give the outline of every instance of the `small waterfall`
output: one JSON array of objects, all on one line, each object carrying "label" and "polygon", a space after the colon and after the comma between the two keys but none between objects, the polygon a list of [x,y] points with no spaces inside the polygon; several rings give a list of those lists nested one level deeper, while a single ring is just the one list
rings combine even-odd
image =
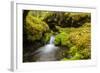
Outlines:
[{"label": "small waterfall", "polygon": [[57,49],[59,48],[54,45],[54,41],[55,37],[53,36],[51,36],[49,43],[40,48],[39,49],[39,50],[35,51],[39,53],[36,55],[38,57],[37,61],[51,61],[52,59],[52,61],[56,60],[55,54]]},{"label": "small waterfall", "polygon": [[53,36],[51,36],[49,44],[53,44],[55,39],[55,37]]}]

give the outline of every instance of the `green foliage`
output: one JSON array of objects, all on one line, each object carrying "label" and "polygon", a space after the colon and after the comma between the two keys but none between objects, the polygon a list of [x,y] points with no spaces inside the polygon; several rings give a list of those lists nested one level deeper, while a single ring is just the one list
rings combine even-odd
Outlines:
[{"label": "green foliage", "polygon": [[91,24],[89,23],[83,23],[85,24],[81,27],[86,27],[86,28],[91,26]]},{"label": "green foliage", "polygon": [[[25,14],[26,15],[24,19],[23,26],[25,38],[24,40],[26,40],[27,38],[27,40],[32,42],[32,43],[28,43],[28,46],[31,44],[32,44],[33,48],[32,50],[29,51],[31,51],[35,48],[38,48],[43,45],[48,43],[50,39],[51,35],[55,35],[55,39],[54,42],[55,46],[59,46],[59,48],[60,54],[59,51],[56,55],[60,56],[61,58],[61,60],[75,60],[86,59],[90,59],[91,57],[91,46],[90,48],[91,44],[91,15],[90,13],[74,12],[62,12],[46,11],[36,11],[30,10],[27,15]],[[25,54],[27,51],[26,49]],[[25,47],[26,45],[26,44],[24,45]],[[27,43],[27,41],[25,42]],[[31,46],[29,47],[30,48]]]},{"label": "green foliage", "polygon": [[70,48],[72,45],[72,44],[69,38],[69,33],[63,32],[61,32],[61,33],[55,36],[55,39],[54,44],[56,45],[65,46]]},{"label": "green foliage", "polygon": [[55,39],[54,44],[56,45],[60,45],[61,43],[61,38],[59,34],[55,36]]},{"label": "green foliage", "polygon": [[75,46],[74,46],[70,48],[69,53],[70,54],[72,55],[70,56],[74,56],[77,51],[78,53],[78,48]]},{"label": "green foliage", "polygon": [[59,26],[56,26],[56,30],[57,29],[59,33],[66,32],[64,33],[70,34],[70,33],[72,30],[72,28],[63,28]]},{"label": "green foliage", "polygon": [[78,21],[81,20],[83,18],[87,19],[86,18],[86,17],[90,17],[90,13],[81,13],[77,12],[73,12],[69,14],[69,17],[71,17],[73,21],[74,20]]},{"label": "green foliage", "polygon": [[68,46],[69,47],[71,43],[70,43],[68,34],[64,32],[61,33],[55,36],[55,40],[54,43],[55,45]]},{"label": "green foliage", "polygon": [[63,58],[62,61],[70,60],[68,58]]},{"label": "green foliage", "polygon": [[47,17],[52,15],[54,13],[52,12],[44,11],[40,11],[34,10],[36,11],[31,10],[33,11],[30,11],[30,14],[35,17],[41,20],[45,20],[46,17],[47,19]]},{"label": "green foliage", "polygon": [[74,56],[71,58],[69,59],[72,60],[80,60],[82,56],[82,55],[77,52],[76,52]]},{"label": "green foliage", "polygon": [[43,41],[44,43],[48,43],[52,34],[50,33],[45,33],[43,37]]},{"label": "green foliage", "polygon": [[55,45],[56,43],[59,44],[59,41],[61,46],[65,46],[69,47],[69,50],[66,49],[68,52],[63,53],[67,55],[65,56],[69,55],[71,57],[66,58],[68,57],[63,57],[65,58],[61,60],[64,60],[69,59],[70,60],[87,59],[91,58],[91,47],[90,46],[91,42],[90,38],[91,40],[91,35],[90,31],[91,33],[90,26],[92,24],[88,23],[85,23],[84,26],[79,27],[81,28],[61,28],[59,27],[60,34],[57,35],[55,41],[56,42]]},{"label": "green foliage", "polygon": [[70,33],[69,37],[71,42],[73,45],[74,46],[70,48],[69,53],[73,58],[71,58],[71,59],[75,58],[73,59],[77,59],[75,54],[78,53],[80,55],[79,59],[86,59],[91,58],[91,51],[90,46],[91,42],[90,38],[91,40],[90,34],[91,36],[90,31],[90,27],[87,26],[87,29],[85,26],[84,28],[82,27],[77,29],[73,29],[74,31]]},{"label": "green foliage", "polygon": [[86,46],[90,45],[90,41],[91,43],[90,38],[91,38],[90,35],[92,35],[88,32],[90,32],[89,28],[88,31],[86,27],[86,29],[84,28],[85,29],[81,28],[83,29],[79,28],[80,31],[77,31],[77,30],[71,33],[70,33],[69,37],[70,35],[70,40],[72,43],[80,48],[80,47],[83,48],[88,47]]},{"label": "green foliage", "polygon": [[60,35],[61,41],[61,45],[66,46],[68,42],[67,43],[68,39],[68,35],[64,32],[63,31]]},{"label": "green foliage", "polygon": [[91,14],[90,13],[86,13],[74,12],[69,13],[71,12],[67,13],[65,13],[65,17],[67,18],[65,18],[67,22],[68,23],[64,24],[70,27],[79,27],[83,25],[84,25],[84,23],[92,21],[91,20]]},{"label": "green foliage", "polygon": [[82,59],[90,59],[91,57],[91,48],[90,47],[88,48],[84,48],[84,49],[80,51],[81,56],[82,54]]},{"label": "green foliage", "polygon": [[24,27],[26,31],[27,37],[28,40],[33,41],[41,39],[43,35],[43,33],[48,31],[49,29],[48,25],[43,21],[40,19],[32,15],[32,11],[30,11],[26,17],[26,25],[25,23]]}]

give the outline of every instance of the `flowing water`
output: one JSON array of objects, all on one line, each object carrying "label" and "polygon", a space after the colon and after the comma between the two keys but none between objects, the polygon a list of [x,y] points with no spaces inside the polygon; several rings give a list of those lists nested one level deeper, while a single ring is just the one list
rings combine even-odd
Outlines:
[{"label": "flowing water", "polygon": [[51,36],[49,43],[50,44],[47,44],[44,46],[40,48],[38,48],[40,49],[35,52],[38,53],[34,56],[37,57],[36,61],[55,61],[56,59],[56,55],[55,57],[56,53],[57,50],[59,48],[54,45],[54,43],[55,37],[53,36]]},{"label": "flowing water", "polygon": [[53,36],[51,36],[49,44],[54,44],[55,37]]}]

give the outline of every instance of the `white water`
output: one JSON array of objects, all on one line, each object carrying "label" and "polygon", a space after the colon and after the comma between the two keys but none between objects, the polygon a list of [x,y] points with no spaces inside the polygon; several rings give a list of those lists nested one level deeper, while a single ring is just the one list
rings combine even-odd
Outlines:
[{"label": "white water", "polygon": [[38,48],[40,49],[35,52],[39,53],[35,55],[38,57],[37,61],[52,61],[56,60],[55,56],[56,50],[59,48],[54,45],[54,41],[55,37],[53,36],[52,35],[49,42],[50,43],[40,48]]},{"label": "white water", "polygon": [[49,44],[53,44],[55,39],[55,37],[53,36],[51,36]]}]

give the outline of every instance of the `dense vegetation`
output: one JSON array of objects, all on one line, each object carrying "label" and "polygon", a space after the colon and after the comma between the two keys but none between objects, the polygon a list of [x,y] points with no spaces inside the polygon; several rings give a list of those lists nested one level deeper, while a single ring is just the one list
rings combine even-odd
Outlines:
[{"label": "dense vegetation", "polygon": [[55,36],[54,44],[60,48],[58,52],[57,51],[57,56],[59,60],[75,60],[90,59],[91,57],[91,15],[90,13],[74,12],[64,12],[46,11],[35,11],[29,10],[31,11],[25,10],[23,12],[23,61],[35,61],[32,58],[33,54],[32,52],[36,50],[40,47],[48,43],[50,39],[50,36],[53,35]]}]

